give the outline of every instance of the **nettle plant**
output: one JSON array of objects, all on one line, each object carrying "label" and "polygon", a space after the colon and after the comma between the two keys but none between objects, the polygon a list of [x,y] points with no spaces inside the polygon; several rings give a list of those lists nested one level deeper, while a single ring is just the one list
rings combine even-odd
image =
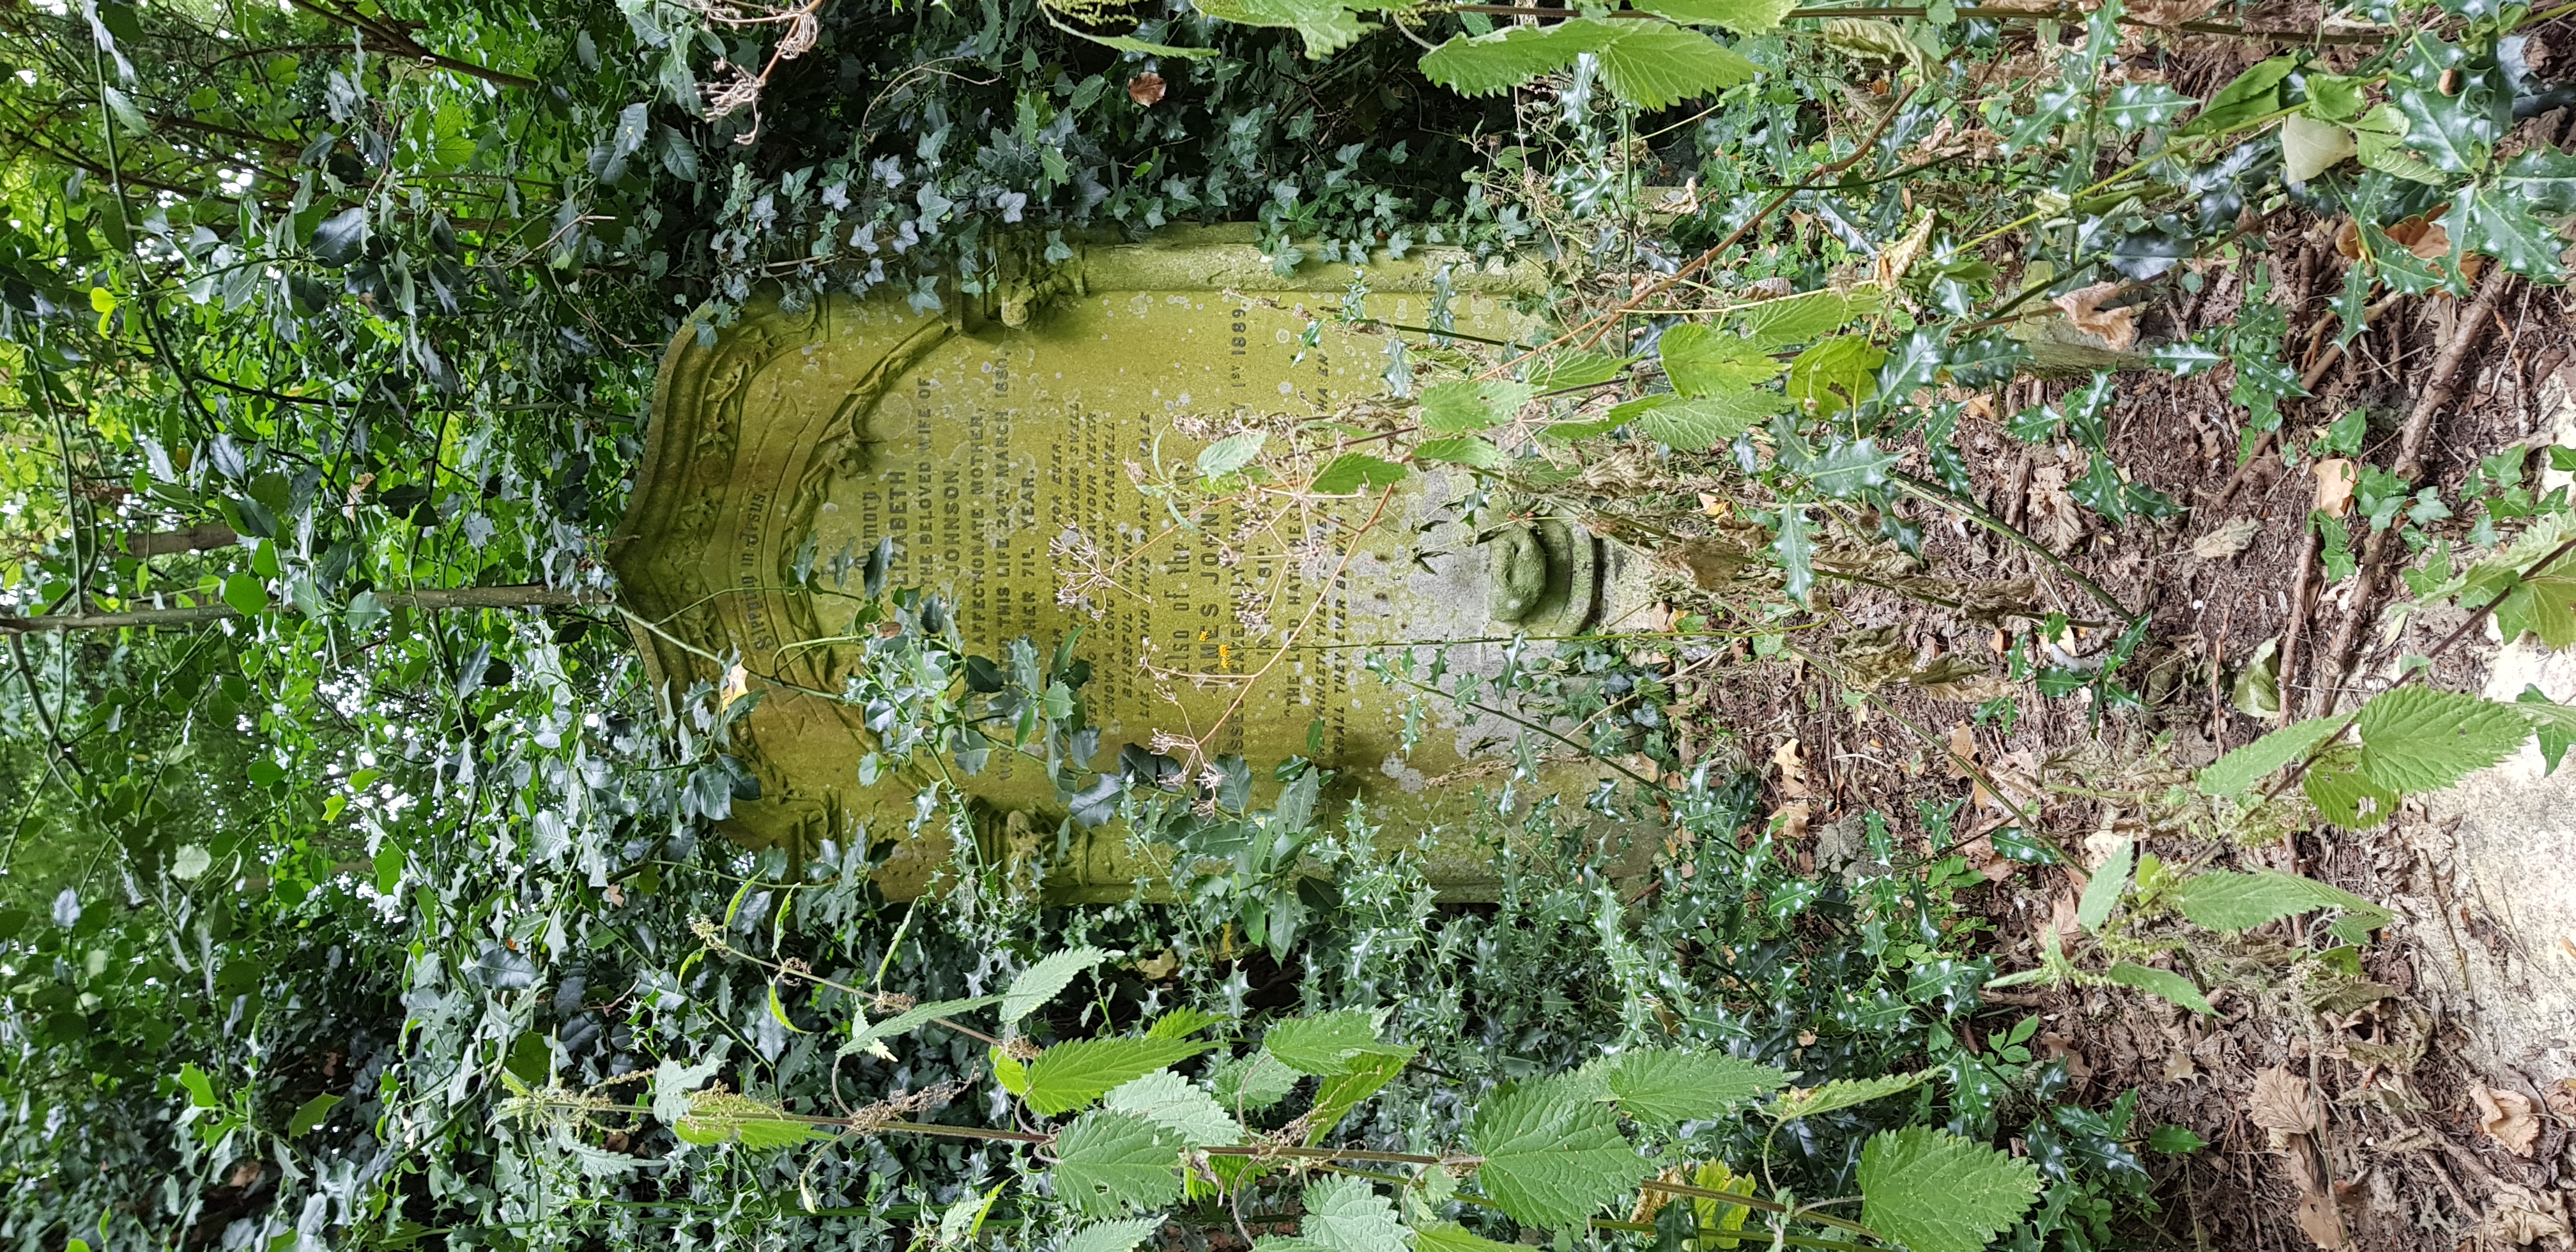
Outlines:
[{"label": "nettle plant", "polygon": [[[1559,1248],[1588,1228],[1724,1247],[1755,1239],[1773,1246],[1971,1252],[2019,1221],[2042,1187],[2040,1167],[1943,1129],[1915,1125],[1874,1134],[1859,1154],[1857,1196],[1807,1198],[1764,1183],[1772,1139],[1800,1120],[1895,1096],[1930,1081],[1930,1072],[1793,1087],[1795,1073],[1714,1051],[1674,1048],[1621,1051],[1572,1069],[1481,1089],[1461,1083],[1453,1098],[1472,1107],[1459,1142],[1386,1152],[1329,1143],[1342,1120],[1415,1062],[1419,1048],[1380,1039],[1382,1014],[1350,1009],[1272,1022],[1250,1047],[1206,1036],[1224,1020],[1193,1008],[1172,1009],[1136,1032],[1036,1046],[1019,1024],[1113,954],[1084,946],[1034,963],[999,994],[919,1004],[818,978],[798,964],[766,961],[728,946],[719,925],[698,926],[710,950],[767,967],[776,980],[816,983],[889,1015],[853,1014],[837,1054],[894,1057],[890,1044],[932,1026],[987,1044],[992,1079],[1013,1102],[1017,1130],[936,1124],[917,1118],[967,1091],[960,1081],[895,1095],[836,1116],[805,1116],[720,1085],[691,1091],[716,1069],[665,1061],[653,1075],[650,1099],[517,1082],[504,1112],[534,1126],[603,1133],[652,1113],[686,1143],[774,1150],[897,1133],[1017,1144],[1016,1177],[967,1194],[936,1219],[939,1242],[958,1245],[976,1236],[1008,1190],[1027,1244],[1057,1229],[1067,1250],[1127,1252],[1162,1227],[1162,1212],[1191,1206],[1220,1216],[1256,1247],[1284,1252],[1500,1252],[1520,1228],[1554,1232]],[[1762,1158],[1732,1166],[1694,1150],[1725,1122],[1751,1128]],[[1285,1224],[1293,1211],[1296,1233],[1252,1233]],[[961,1020],[991,1011],[989,1029]]]}]

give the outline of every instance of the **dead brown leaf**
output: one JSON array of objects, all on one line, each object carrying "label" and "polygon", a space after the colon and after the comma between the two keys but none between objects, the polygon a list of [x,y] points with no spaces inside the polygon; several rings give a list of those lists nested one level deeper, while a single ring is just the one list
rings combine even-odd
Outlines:
[{"label": "dead brown leaf", "polygon": [[2319,461],[2312,469],[2317,479],[2312,508],[2335,518],[2343,518],[2349,514],[2358,480],[2358,471],[2354,461],[2342,458],[2331,458]]},{"label": "dead brown leaf", "polygon": [[1914,681],[1915,688],[1926,696],[1937,700],[1974,703],[1982,703],[2018,694],[2018,687],[2003,676],[1982,670],[1971,675],[1937,682],[1926,682],[1920,674]]},{"label": "dead brown leaf", "polygon": [[2028,515],[2032,535],[2052,552],[2063,553],[2084,536],[2084,522],[2079,508],[2067,490],[2068,472],[2062,464],[2035,468],[2030,479]]},{"label": "dead brown leaf", "polygon": [[2125,351],[2134,346],[2137,336],[2134,310],[2129,308],[2104,310],[2099,307],[2102,302],[2123,293],[2128,285],[2120,282],[2106,282],[2085,287],[2056,298],[2052,303],[2065,312],[2069,323],[2076,328],[2101,339],[2111,351]]},{"label": "dead brown leaf", "polygon": [[2543,1094],[2547,1107],[2563,1121],[2576,1125],[2576,1080],[2562,1079],[2544,1088]]},{"label": "dead brown leaf", "polygon": [[1793,802],[1781,806],[1771,815],[1779,838],[1784,843],[1803,841],[1809,833],[1812,820],[1811,806],[1803,802]]},{"label": "dead brown leaf", "polygon": [[1794,799],[1807,797],[1810,793],[1806,781],[1805,767],[1799,740],[1793,737],[1785,740],[1775,748],[1771,759],[1779,771],[1783,795]]},{"label": "dead brown leaf", "polygon": [[2564,1239],[2571,1235],[2564,1193],[2554,1190],[2537,1190],[2499,1181],[2491,1200],[2493,1206],[2479,1224],[2480,1231],[2492,1235],[2494,1241],[2518,1247],[2554,1237]]},{"label": "dead brown leaf", "polygon": [[2469,1093],[2476,1108],[2479,1129],[2513,1155],[2528,1157],[2537,1141],[2541,1128],[2532,1099],[2521,1094],[2478,1085],[2470,1087]]},{"label": "dead brown leaf", "polygon": [[2261,529],[2261,522],[2251,518],[2241,518],[2225,523],[2194,541],[2191,548],[2194,555],[2205,560],[2220,560],[2234,557],[2246,550]]},{"label": "dead brown leaf", "polygon": [[2138,0],[2127,8],[2125,15],[2132,20],[2149,26],[2172,27],[2198,18],[2216,7],[2218,0]]},{"label": "dead brown leaf", "polygon": [[1962,778],[1971,777],[1972,773],[1966,766],[1976,761],[1977,747],[1974,731],[1970,724],[1963,721],[1954,725],[1948,736],[1948,749],[1951,756],[1951,776]]},{"label": "dead brown leaf", "polygon": [[2248,1117],[2258,1126],[2287,1135],[2304,1135],[2316,1127],[2317,1119],[2313,1090],[2308,1080],[2284,1067],[2276,1066],[2257,1074],[2248,1104]]},{"label": "dead brown leaf", "polygon": [[1163,99],[1167,93],[1166,81],[1157,73],[1146,71],[1133,77],[1127,87],[1127,93],[1133,102],[1142,107],[1150,107]]},{"label": "dead brown leaf", "polygon": [[2303,1233],[2321,1249],[2339,1249],[2346,1245],[2347,1235],[2331,1189],[2319,1165],[2309,1137],[2303,1133],[2287,1136],[2284,1149],[2287,1172],[2301,1196],[2293,1216]]},{"label": "dead brown leaf", "polygon": [[2014,874],[2021,863],[2002,856],[1995,848],[1990,835],[1980,834],[1958,846],[1957,851],[1990,882],[2000,882]]}]

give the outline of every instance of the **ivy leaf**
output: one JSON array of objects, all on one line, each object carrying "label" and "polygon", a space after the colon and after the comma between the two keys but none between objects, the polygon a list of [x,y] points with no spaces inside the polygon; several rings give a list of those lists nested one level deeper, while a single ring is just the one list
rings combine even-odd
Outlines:
[{"label": "ivy leaf", "polygon": [[1863,1150],[1858,1177],[1863,1196],[1862,1222],[1881,1236],[1914,1252],[1980,1252],[1993,1236],[2016,1223],[2042,1189],[2037,1165],[1943,1130],[1918,1126],[1878,1133]]},{"label": "ivy leaf", "polygon": [[1596,1066],[1621,1112],[1643,1124],[1665,1128],[1685,1121],[1714,1119],[1732,1111],[1736,1106],[1784,1085],[1789,1077],[1783,1070],[1719,1053],[1676,1049],[1648,1049],[1622,1053]]},{"label": "ivy leaf", "polygon": [[1123,1084],[1206,1050],[1210,1044],[1186,1040],[1102,1039],[1062,1043],[1049,1048],[1027,1064],[1025,1100],[1034,1112],[1051,1116],[1081,1108]]},{"label": "ivy leaf", "polygon": [[2459,249],[2489,255],[2510,270],[2544,281],[2554,281],[2560,274],[2559,253],[2567,245],[2533,212],[2533,206],[2496,188],[2471,186],[2462,188],[2455,199],[2450,220],[2456,224],[2455,244]]},{"label": "ivy leaf", "polygon": [[1125,1210],[1162,1206],[1182,1197],[1183,1183],[1179,1170],[1178,1147],[1161,1128],[1134,1114],[1096,1109],[1083,1115],[1056,1137],[1054,1179],[1057,1193],[1079,1213],[1091,1216],[1109,1216]]},{"label": "ivy leaf", "polygon": [[1159,1231],[1164,1223],[1161,1217],[1144,1217],[1096,1223],[1076,1232],[1063,1243],[1057,1252],[1131,1252],[1138,1244]]},{"label": "ivy leaf", "polygon": [[1337,457],[1320,472],[1310,485],[1312,491],[1322,494],[1341,495],[1363,490],[1379,490],[1402,481],[1410,472],[1406,466],[1363,453],[1346,453]]},{"label": "ivy leaf", "polygon": [[1266,440],[1265,433],[1255,431],[1233,434],[1218,440],[1202,451],[1197,459],[1197,466],[1203,478],[1213,480],[1238,472],[1251,463],[1259,454]]},{"label": "ivy leaf", "polygon": [[1363,1056],[1399,1054],[1410,1056],[1412,1049],[1379,1042],[1380,1015],[1362,1010],[1338,1010],[1308,1017],[1283,1020],[1272,1025],[1263,1036],[1262,1049],[1299,1073],[1321,1076],[1345,1073]]},{"label": "ivy leaf", "polygon": [[2201,112],[2177,133],[2183,136],[2225,134],[2252,124],[2254,120],[2279,109],[2280,85],[2299,62],[2295,54],[2270,58],[2246,70],[2217,94]]},{"label": "ivy leaf", "polygon": [[1803,506],[1792,504],[1780,509],[1777,533],[1770,548],[1780,561],[1786,574],[1784,591],[1802,605],[1809,605],[1814,575],[1812,564],[1815,548],[1812,526],[1804,515]]},{"label": "ivy leaf", "polygon": [[1681,23],[1693,25],[1718,25],[1739,35],[1758,35],[1776,29],[1782,20],[1797,7],[1798,0],[1632,0],[1631,7]]},{"label": "ivy leaf", "polygon": [[1305,1212],[1299,1228],[1299,1238],[1333,1252],[1405,1252],[1412,1242],[1412,1232],[1401,1222],[1391,1201],[1377,1194],[1368,1180],[1343,1175],[1320,1179],[1309,1186],[1303,1196]]},{"label": "ivy leaf", "polygon": [[1209,1093],[1168,1070],[1157,1070],[1126,1082],[1111,1090],[1102,1101],[1105,1109],[1137,1115],[1172,1133],[1183,1147],[1231,1146],[1241,1141],[1242,1128]]},{"label": "ivy leaf", "polygon": [[2164,895],[2184,917],[2198,925],[2222,932],[2236,932],[2323,907],[2382,912],[2367,900],[2324,883],[2275,870],[2265,869],[2251,872],[2207,871],[2167,888]]},{"label": "ivy leaf", "polygon": [[2374,783],[2397,792],[2420,793],[2445,787],[2512,754],[2530,734],[2529,724],[2506,705],[2469,694],[2411,685],[2382,692],[2363,707],[2356,721],[2362,744],[2361,769]]},{"label": "ivy leaf", "polygon": [[1455,434],[1486,429],[1513,419],[1535,394],[1535,388],[1524,382],[1459,380],[1434,385],[1423,390],[1420,400],[1423,428],[1436,433]]},{"label": "ivy leaf", "polygon": [[2125,132],[2167,124],[2194,103],[2192,99],[2162,84],[2144,83],[2128,83],[2114,90],[2103,110],[2103,119]]},{"label": "ivy leaf", "polygon": [[1722,334],[1696,322],[1669,328],[1658,340],[1659,357],[1675,391],[1685,397],[1697,398],[1755,387],[1777,376],[1785,367],[1752,342],[1738,335]]},{"label": "ivy leaf", "polygon": [[2115,963],[2106,973],[2112,982],[2145,991],[2202,1015],[2213,1015],[2214,1010],[2193,982],[2181,974],[2123,960]]},{"label": "ivy leaf", "polygon": [[1912,1074],[1896,1074],[1856,1080],[1835,1080],[1815,1089],[1794,1089],[1761,1108],[1761,1112],[1780,1122],[1851,1107],[1910,1089],[1926,1081],[1933,1071],[1927,1070]]},{"label": "ivy leaf", "polygon": [[1357,1057],[1344,1071],[1325,1077],[1319,1085],[1315,1101],[1307,1116],[1309,1144],[1316,1142],[1331,1132],[1351,1109],[1374,1094],[1401,1072],[1417,1050],[1408,1046],[1391,1052]]},{"label": "ivy leaf", "polygon": [[1879,449],[1871,437],[1857,440],[1837,440],[1820,456],[1797,468],[1817,489],[1837,498],[1848,498],[1866,491],[1883,488],[1889,481],[1885,471],[1901,457],[1898,451]]},{"label": "ivy leaf", "polygon": [[2224,797],[2239,795],[2279,768],[2305,757],[2328,734],[2346,721],[2341,716],[2306,720],[2268,733],[2252,743],[2232,751],[2200,772],[2195,783],[2205,795]]},{"label": "ivy leaf", "polygon": [[1576,1228],[1654,1171],[1618,1131],[1612,1109],[1592,1099],[1589,1085],[1569,1076],[1525,1083],[1484,1100],[1466,1134],[1476,1153],[1485,1158],[1476,1176],[1484,1192],[1505,1214],[1526,1225],[1562,1230]]},{"label": "ivy leaf", "polygon": [[1061,992],[1078,974],[1091,969],[1110,959],[1114,954],[1091,946],[1081,946],[1043,958],[1018,975],[1001,999],[1000,1019],[1004,1025],[1014,1024]]},{"label": "ivy leaf", "polygon": [[1773,392],[1749,389],[1688,399],[1669,394],[1647,397],[1618,406],[1609,415],[1623,424],[1634,424],[1642,434],[1670,447],[1687,450],[1707,449],[1732,439],[1787,407],[1786,399]]},{"label": "ivy leaf", "polygon": [[2555,774],[2572,742],[2576,744],[2576,707],[2552,702],[2537,685],[2528,684],[2516,700],[2517,708],[2530,719],[2537,733],[2538,747],[2544,762],[2545,774]]}]

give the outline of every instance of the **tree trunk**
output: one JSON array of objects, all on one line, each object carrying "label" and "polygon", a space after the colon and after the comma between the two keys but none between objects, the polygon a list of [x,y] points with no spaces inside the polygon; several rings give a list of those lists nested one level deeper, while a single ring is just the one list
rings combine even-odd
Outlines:
[{"label": "tree trunk", "polygon": [[181,553],[217,549],[237,544],[241,536],[228,525],[210,522],[179,530],[125,535],[126,550],[130,555],[145,559]]},{"label": "tree trunk", "polygon": [[[427,610],[578,606],[609,603],[608,594],[588,589],[561,589],[538,584],[421,589],[417,591],[380,593],[379,601],[388,607],[406,607]],[[61,614],[36,617],[0,617],[0,634],[19,635],[38,632],[62,632],[125,628],[181,627],[243,616],[229,605],[219,602],[203,605],[106,613]],[[290,602],[275,606],[281,612],[297,611]]]}]

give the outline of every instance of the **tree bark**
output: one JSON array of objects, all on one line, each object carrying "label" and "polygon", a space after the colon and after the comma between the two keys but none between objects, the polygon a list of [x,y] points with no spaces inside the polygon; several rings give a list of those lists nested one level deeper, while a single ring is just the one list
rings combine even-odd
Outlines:
[{"label": "tree bark", "polygon": [[125,537],[126,551],[133,556],[146,559],[179,553],[217,549],[238,544],[240,537],[232,528],[221,523],[206,523],[180,530],[131,534]]},{"label": "tree bark", "polygon": [[[380,594],[379,600],[388,607],[406,607],[427,610],[539,607],[566,607],[609,603],[608,594],[587,589],[563,589],[534,584],[436,588]],[[243,616],[226,603],[105,613],[60,614],[35,617],[0,617],[0,635],[128,628],[183,627]],[[275,606],[282,612],[297,612],[290,602]]]}]

